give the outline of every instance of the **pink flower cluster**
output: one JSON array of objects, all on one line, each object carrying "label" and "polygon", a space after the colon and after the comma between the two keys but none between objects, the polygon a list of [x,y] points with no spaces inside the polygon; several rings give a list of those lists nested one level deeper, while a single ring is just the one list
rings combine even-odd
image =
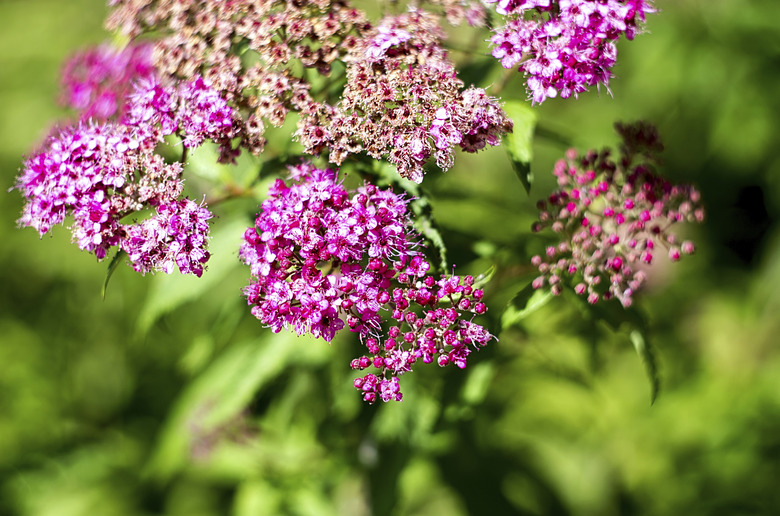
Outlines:
[{"label": "pink flower cluster", "polygon": [[167,274],[172,273],[175,265],[183,274],[193,274],[200,277],[211,254],[206,250],[209,231],[208,221],[213,216],[208,209],[186,198],[157,206],[156,215],[138,224],[126,226],[124,238],[120,242],[121,247],[127,254],[134,269],[142,274],[155,270],[160,270]]},{"label": "pink flower cluster", "polygon": [[[250,268],[253,280],[244,290],[253,314],[275,332],[287,327],[300,335],[307,333],[331,341],[337,332],[346,328],[361,335],[372,357],[362,357],[353,363],[353,367],[363,369],[372,365],[379,371],[356,382],[366,401],[401,399],[396,377],[408,371],[419,357],[426,364],[436,359],[441,366],[452,363],[464,368],[470,346],[484,346],[492,336],[484,328],[463,318],[464,313],[485,313],[481,290],[472,288],[473,278],[442,278],[438,283],[427,274],[431,266],[416,250],[416,236],[412,230],[405,198],[368,184],[349,192],[337,181],[335,172],[304,164],[291,169],[291,176],[301,182],[289,186],[279,179],[272,187],[253,226],[246,231],[239,256]],[[387,310],[394,321],[380,349],[382,314]],[[441,303],[451,304],[449,308],[436,308]],[[402,324],[408,328],[400,339]]]},{"label": "pink flower cluster", "polygon": [[78,111],[81,119],[107,120],[113,118],[121,118],[125,111],[125,98],[136,80],[153,78],[155,74],[152,62],[152,45],[148,43],[130,44],[122,50],[106,44],[85,50],[74,55],[64,66],[61,79],[61,103]]},{"label": "pink flower cluster", "polygon": [[[205,138],[228,143],[233,131],[233,111],[199,78],[175,87],[163,87],[156,78],[142,81],[128,97],[126,115],[121,122],[83,122],[53,134],[38,153],[26,161],[16,185],[27,200],[18,224],[35,228],[41,236],[65,221],[67,215],[73,215],[72,234],[79,247],[103,260],[112,246],[125,250],[135,270],[144,273],[155,269],[170,273],[175,262],[182,273],[202,274],[203,266],[209,255],[206,251],[209,211],[187,199],[177,200],[182,192],[181,163],[168,164],[153,150],[165,135],[177,133],[187,147],[199,146]],[[122,218],[151,206],[158,212],[148,220],[138,224],[121,223]]]},{"label": "pink flower cluster", "polygon": [[341,164],[348,155],[363,152],[377,159],[386,159],[396,166],[401,176],[420,183],[424,176],[423,166],[432,157],[440,168],[447,171],[453,164],[456,148],[474,153],[488,145],[500,145],[501,136],[512,130],[512,124],[497,101],[480,88],[463,89],[464,83],[457,78],[455,67],[440,44],[445,35],[432,14],[414,10],[403,15],[385,18],[377,28],[364,34],[344,60],[348,63],[346,85],[340,102],[335,106],[322,105],[317,111],[302,117],[296,134],[308,153],[315,154],[328,149],[331,163]]},{"label": "pink flower cluster", "polygon": [[372,336],[364,341],[369,353],[351,361],[352,369],[363,370],[371,368],[377,371],[355,379],[354,386],[363,393],[364,401],[373,402],[378,398],[384,401],[401,400],[397,377],[411,370],[413,365],[419,361],[426,364],[435,362],[441,367],[452,364],[462,369],[467,366],[467,358],[472,350],[485,346],[493,337],[485,328],[472,322],[467,314],[484,314],[487,307],[482,303],[483,291],[474,287],[474,277],[443,276],[438,282],[432,276],[402,272],[396,277],[397,287],[393,289],[387,309],[391,312],[391,323],[385,337]]},{"label": "pink flower cluster", "polygon": [[506,69],[519,65],[519,70],[527,75],[528,90],[535,103],[560,95],[564,98],[586,91],[588,87],[603,84],[607,87],[617,55],[616,41],[622,33],[630,40],[635,36],[639,23],[645,20],[646,14],[655,12],[649,0],[488,0],[489,3],[497,3],[496,10],[509,18],[505,26],[501,27],[491,39],[493,54]]},{"label": "pink flower cluster", "polygon": [[653,263],[658,254],[666,254],[671,261],[678,261],[682,255],[694,253],[694,245],[689,241],[679,242],[677,236],[669,230],[676,224],[684,221],[701,222],[704,217],[699,192],[689,185],[674,185],[656,174],[653,167],[654,157],[663,148],[654,127],[641,122],[633,125],[616,125],[623,140],[619,160],[613,161],[608,150],[580,155],[573,149],[567,151],[566,158],[556,164],[554,171],[561,189],[550,195],[547,202],[541,201],[539,221],[534,226],[534,232],[548,227],[562,237],[560,243],[547,247],[544,255],[533,256],[532,262],[542,274],[532,282],[535,289],[548,286],[554,295],[561,294],[566,277],[576,278],[575,293],[586,296],[590,303],[616,298],[626,307],[632,303],[632,296],[647,281],[646,267]]},{"label": "pink flower cluster", "polygon": [[200,146],[206,139],[219,143],[221,152],[221,161],[230,161],[232,154],[231,141],[238,133],[239,116],[217,92],[209,87],[201,77],[197,77],[193,80],[179,83],[175,86],[164,86],[158,79],[152,79],[139,83],[130,98],[130,103],[124,123],[135,128],[143,138],[157,140],[166,135],[177,133],[181,136],[183,145],[188,148]]}]

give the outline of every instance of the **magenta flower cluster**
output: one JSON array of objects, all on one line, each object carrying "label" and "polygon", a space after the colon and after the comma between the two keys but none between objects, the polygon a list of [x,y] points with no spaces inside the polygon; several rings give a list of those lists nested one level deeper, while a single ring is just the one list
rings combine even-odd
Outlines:
[{"label": "magenta flower cluster", "polygon": [[137,224],[127,226],[121,244],[135,270],[142,273],[159,270],[170,275],[176,266],[184,274],[193,274],[200,278],[210,255],[206,248],[209,232],[208,220],[213,216],[207,208],[185,198],[156,206],[156,215]]},{"label": "magenta flower cluster", "polygon": [[533,281],[533,287],[539,289],[547,285],[555,295],[561,294],[566,278],[574,278],[576,294],[585,295],[590,303],[616,298],[626,307],[631,305],[634,293],[642,287],[647,278],[647,270],[659,254],[666,254],[671,261],[678,261],[683,255],[694,253],[694,244],[688,240],[680,242],[671,229],[680,222],[701,222],[704,217],[699,191],[688,185],[674,185],[656,174],[654,168],[654,158],[662,148],[655,128],[642,122],[632,125],[616,125],[623,140],[619,160],[613,160],[609,150],[578,155],[575,149],[568,150],[565,160],[557,162],[554,171],[561,188],[539,204],[540,216],[533,231],[550,228],[562,238],[558,244],[547,247],[545,253],[531,258],[541,275]]},{"label": "magenta flower cluster", "polygon": [[617,56],[616,40],[622,35],[632,40],[647,15],[655,11],[650,0],[487,0],[496,4],[497,12],[508,17],[506,24],[497,30],[491,40],[493,56],[501,61],[502,66],[509,68],[519,65],[519,70],[528,76],[527,85],[531,98],[538,103],[559,95],[564,99],[585,91],[591,86],[608,85]]},{"label": "magenta flower cluster", "polygon": [[[374,366],[379,370],[355,382],[366,401],[401,399],[397,377],[410,369],[418,358],[427,364],[435,359],[441,366],[452,363],[464,368],[471,346],[484,346],[492,336],[484,328],[464,318],[464,314],[485,313],[481,290],[472,288],[473,278],[442,278],[438,283],[428,273],[430,265],[417,251],[416,234],[411,230],[406,198],[368,184],[349,192],[337,181],[335,172],[304,164],[291,169],[291,178],[300,181],[289,186],[279,179],[272,187],[253,226],[246,231],[239,256],[250,268],[253,280],[244,290],[253,314],[277,333],[284,327],[301,335],[308,333],[331,342],[337,332],[346,328],[360,334],[370,353],[352,363],[356,369]],[[393,321],[386,340],[381,338],[384,311]],[[450,308],[435,308],[440,303],[450,303]],[[408,326],[400,339],[402,325]]]},{"label": "magenta flower cluster", "polygon": [[[38,153],[26,161],[16,185],[27,200],[18,224],[35,228],[41,236],[73,215],[72,236],[79,247],[103,259],[113,246],[126,251],[133,268],[142,273],[158,269],[170,274],[175,263],[181,272],[201,275],[209,255],[206,249],[210,214],[207,209],[187,199],[179,200],[183,186],[181,178],[182,163],[167,164],[154,150],[166,135],[179,134],[185,147],[193,147],[208,139],[229,145],[233,130],[234,113],[200,78],[167,88],[154,78],[143,80],[127,98],[125,116],[121,122],[110,121],[103,124],[83,122],[53,134]],[[157,211],[150,219],[140,223],[124,223],[123,218],[148,207]]]},{"label": "magenta flower cluster", "polygon": [[153,44],[141,43],[119,49],[106,44],[87,49],[74,55],[64,66],[61,78],[61,103],[78,111],[82,120],[92,119],[101,121],[121,117],[125,114],[126,96],[132,89],[134,83],[139,80],[152,78],[155,74],[152,59]]},{"label": "magenta flower cluster", "polygon": [[198,147],[207,139],[220,144],[222,161],[229,161],[232,157],[231,141],[238,133],[238,117],[236,113],[218,93],[209,87],[201,77],[196,77],[194,80],[180,83],[175,86],[164,86],[158,79],[150,79],[139,83],[130,97],[130,102],[124,123],[134,128],[141,137],[148,140],[158,141],[164,136],[176,133],[181,137],[184,147],[191,148]]}]

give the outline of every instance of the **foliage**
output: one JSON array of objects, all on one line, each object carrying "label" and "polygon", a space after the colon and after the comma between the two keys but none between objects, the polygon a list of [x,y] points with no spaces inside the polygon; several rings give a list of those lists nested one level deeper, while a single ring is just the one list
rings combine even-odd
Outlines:
[{"label": "foliage", "polygon": [[[424,204],[427,228],[446,245],[447,254],[430,261],[457,263],[460,275],[495,272],[482,287],[490,303],[484,324],[500,338],[473,356],[466,371],[421,367],[404,380],[404,402],[367,405],[354,392],[348,362],[362,347],[350,334],[340,334],[331,342],[263,330],[239,295],[249,276],[237,257],[240,229],[250,226],[277,167],[242,156],[237,167],[196,165],[196,159],[213,164],[217,148],[194,150],[186,187],[198,192],[216,176],[225,189],[242,195],[214,207],[211,247],[235,249],[213,256],[202,278],[159,273],[142,278],[127,266],[116,267],[102,301],[106,267],[71,245],[63,227],[41,240],[32,230],[3,225],[3,277],[0,400],[0,512],[19,515],[142,514],[774,514],[780,506],[773,481],[780,472],[777,437],[780,426],[780,355],[777,350],[778,238],[774,218],[780,207],[775,146],[778,74],[773,64],[778,30],[768,20],[780,12],[774,2],[708,4],[658,1],[661,13],[648,18],[649,33],[621,47],[610,96],[592,91],[574,99],[549,99],[534,109],[523,132],[511,105],[521,106],[526,95],[520,74],[509,77],[501,93],[516,128],[509,151],[495,147],[477,155],[459,154],[447,175],[428,169],[420,191],[406,185]],[[697,254],[672,267],[660,267],[631,311],[614,304],[587,305],[582,298],[528,288],[536,273],[529,260],[548,244],[530,230],[537,216],[533,202],[558,188],[550,171],[569,143],[581,150],[612,143],[611,122],[641,118],[657,122],[666,143],[663,171],[672,181],[698,183],[708,210],[708,222],[684,235],[698,241]],[[104,40],[100,0],[0,2],[7,52],[2,58],[2,162],[6,187],[12,186],[21,166],[19,156],[35,148],[50,120],[67,116],[54,107],[59,66],[73,50]],[[287,126],[266,132],[268,155],[296,154]],[[23,203],[15,191],[0,206],[4,221],[17,220]],[[483,87],[502,80],[493,68],[472,81]],[[376,170],[377,184],[397,182],[387,171]],[[346,179],[350,189],[362,182],[354,168]],[[528,167],[517,181],[515,161]],[[462,42],[468,28],[453,29]]]}]

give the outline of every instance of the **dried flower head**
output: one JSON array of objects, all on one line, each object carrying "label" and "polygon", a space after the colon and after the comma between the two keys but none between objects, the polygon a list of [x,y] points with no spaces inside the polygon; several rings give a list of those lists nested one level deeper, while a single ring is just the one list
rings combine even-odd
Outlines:
[{"label": "dried flower head", "polygon": [[444,171],[452,166],[456,147],[473,153],[487,145],[498,145],[503,134],[511,131],[512,124],[495,99],[479,88],[463,89],[463,83],[457,77],[455,68],[440,44],[444,36],[435,16],[429,13],[414,10],[405,14],[384,19],[378,27],[366,33],[347,57],[347,82],[340,102],[335,106],[321,106],[316,112],[302,116],[296,135],[309,153],[315,154],[328,149],[330,162],[341,164],[348,155],[363,152],[377,159],[385,158],[396,166],[402,176],[419,183],[423,178],[423,166],[432,156]]},{"label": "dried flower head", "polygon": [[[323,75],[329,74],[333,62],[342,58],[354,44],[360,32],[370,27],[362,13],[340,0],[299,1],[213,0],[114,0],[109,4],[114,7],[107,21],[108,29],[116,29],[132,39],[152,29],[163,37],[156,42],[154,57],[156,67],[163,77],[190,81],[200,75],[241,114],[240,146],[256,154],[261,152],[265,144],[264,132],[267,124],[280,127],[289,111],[311,112],[317,105],[310,93],[311,85],[302,78],[298,68],[311,69]],[[236,149],[231,153],[223,153],[233,157],[240,150]]]}]

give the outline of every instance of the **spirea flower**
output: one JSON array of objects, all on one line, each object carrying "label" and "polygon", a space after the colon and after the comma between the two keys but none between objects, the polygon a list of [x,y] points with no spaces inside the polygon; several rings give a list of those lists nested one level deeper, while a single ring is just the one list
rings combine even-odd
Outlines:
[{"label": "spirea flower", "polygon": [[[141,146],[127,127],[109,123],[104,125],[84,124],[65,129],[51,137],[42,150],[26,162],[16,185],[27,201],[19,221],[20,225],[33,227],[42,235],[50,231],[53,226],[64,222],[66,215],[74,215],[73,235],[80,248],[94,253],[100,259],[104,258],[109,247],[118,244],[120,238],[119,221],[126,213],[121,210],[127,204],[116,199],[115,195],[124,196],[123,190],[143,158],[140,153],[134,152]],[[178,192],[180,186],[176,183],[171,189]]]},{"label": "spirea flower", "polygon": [[289,111],[312,112],[318,104],[310,94],[311,85],[301,77],[299,66],[327,76],[334,62],[344,56],[355,43],[360,32],[370,27],[363,13],[342,1],[323,0],[294,2],[242,0],[160,0],[153,2],[138,2],[134,0],[113,0],[107,26],[132,39],[147,31],[153,31],[160,37],[155,44],[154,63],[162,78],[190,81],[200,76],[241,115],[239,131],[240,145],[229,152],[223,148],[223,161],[233,160],[243,147],[256,155],[264,149],[266,125],[281,126]]},{"label": "spirea flower", "polygon": [[157,206],[155,215],[138,224],[125,226],[121,245],[134,269],[143,274],[152,271],[162,271],[168,275],[177,267],[183,275],[190,273],[200,277],[204,270],[204,265],[211,255],[207,250],[207,241],[209,233],[208,221],[213,216],[208,209],[186,198],[181,200],[176,200]]},{"label": "spirea flower", "polygon": [[[397,377],[408,371],[419,358],[425,363],[435,361],[442,366],[452,363],[464,368],[470,349],[485,345],[492,336],[482,327],[471,321],[473,314],[485,313],[481,290],[472,288],[473,278],[443,278],[437,282],[429,273],[430,265],[416,250],[418,237],[411,228],[406,198],[368,184],[349,192],[337,181],[335,172],[304,165],[291,168],[291,177],[299,182],[289,185],[279,180],[272,186],[253,227],[245,232],[239,256],[249,267],[253,278],[244,291],[253,314],[275,332],[285,328],[301,335],[308,333],[330,342],[339,330],[348,329],[359,334],[370,353],[352,362],[353,369],[376,368],[375,372],[355,383],[366,401],[401,399]],[[384,338],[383,318],[389,327]]]},{"label": "spirea flower", "polygon": [[61,103],[78,111],[82,120],[92,119],[101,121],[113,118],[122,118],[125,110],[125,98],[137,80],[153,78],[155,74],[152,62],[152,45],[148,43],[129,44],[123,50],[105,44],[79,52],[67,61],[62,71],[61,84]]},{"label": "spirea flower", "polygon": [[[80,248],[103,260],[111,247],[117,246],[126,252],[135,270],[143,273],[158,269],[170,274],[175,264],[182,273],[201,274],[210,254],[206,251],[209,211],[187,199],[179,200],[182,190],[181,163],[168,164],[153,151],[167,134],[179,134],[185,147],[198,146],[207,138],[230,148],[230,137],[235,134],[234,113],[224,100],[201,78],[166,87],[156,77],[139,82],[127,101],[127,111],[121,122],[81,123],[53,134],[38,153],[26,161],[16,185],[27,200],[18,224],[35,228],[41,236],[73,215],[72,237]],[[148,207],[156,208],[156,216],[137,224],[121,223],[125,217]]]},{"label": "spirea flower", "polygon": [[625,306],[631,305],[634,293],[646,282],[646,268],[662,253],[674,262],[694,251],[694,245],[688,241],[680,242],[672,230],[675,224],[686,221],[701,222],[704,217],[699,191],[688,185],[674,185],[656,174],[654,164],[657,153],[663,148],[654,127],[641,123],[615,126],[623,139],[618,160],[613,160],[609,150],[578,155],[575,149],[567,150],[566,159],[557,162],[554,170],[560,189],[539,204],[540,216],[533,231],[549,228],[562,237],[558,244],[547,247],[545,253],[531,258],[541,275],[533,281],[534,288],[550,288],[554,294],[561,294],[566,279],[573,278],[575,293],[586,296],[590,303],[616,298]]},{"label": "spirea flower", "polygon": [[405,199],[391,192],[367,185],[349,193],[336,179],[334,172],[303,165],[292,170],[295,175],[302,176],[303,182],[289,186],[279,179],[272,187],[253,228],[247,230],[240,253],[241,259],[248,264],[255,279],[245,290],[253,314],[275,331],[287,328],[300,334],[309,333],[329,341],[347,322],[352,330],[365,335],[378,326],[380,309],[387,301],[387,291],[396,263],[412,254],[414,248]]},{"label": "spirea flower", "polygon": [[402,176],[419,183],[423,178],[423,165],[432,157],[444,171],[452,166],[456,147],[473,153],[487,145],[498,145],[503,134],[512,130],[512,124],[496,100],[481,89],[472,87],[464,91],[453,64],[439,43],[445,37],[434,15],[414,10],[403,15],[386,18],[375,30],[367,32],[347,56],[347,85],[337,106],[322,106],[316,111],[301,118],[296,134],[308,153],[316,154],[327,149],[331,163],[341,164],[348,155],[363,152],[377,159],[386,159],[395,165]]},{"label": "spirea flower", "polygon": [[237,136],[239,129],[238,115],[216,91],[210,87],[202,77],[197,76],[191,81],[181,81],[172,86],[164,86],[158,79],[150,79],[139,83],[131,95],[127,114],[123,122],[134,128],[137,134],[145,139],[157,143],[164,136],[176,133],[181,136],[183,145],[188,148],[200,146],[206,139],[219,143],[222,148],[222,155],[230,156],[231,139]]},{"label": "spirea flower", "polygon": [[494,55],[506,69],[519,65],[519,70],[528,76],[527,83],[531,98],[538,103],[558,95],[564,98],[577,95],[592,86],[601,85],[608,86],[617,55],[616,41],[623,34],[628,40],[633,39],[646,15],[656,11],[649,0],[487,0],[496,4],[497,12],[508,17],[506,24],[497,30],[491,41]]}]

